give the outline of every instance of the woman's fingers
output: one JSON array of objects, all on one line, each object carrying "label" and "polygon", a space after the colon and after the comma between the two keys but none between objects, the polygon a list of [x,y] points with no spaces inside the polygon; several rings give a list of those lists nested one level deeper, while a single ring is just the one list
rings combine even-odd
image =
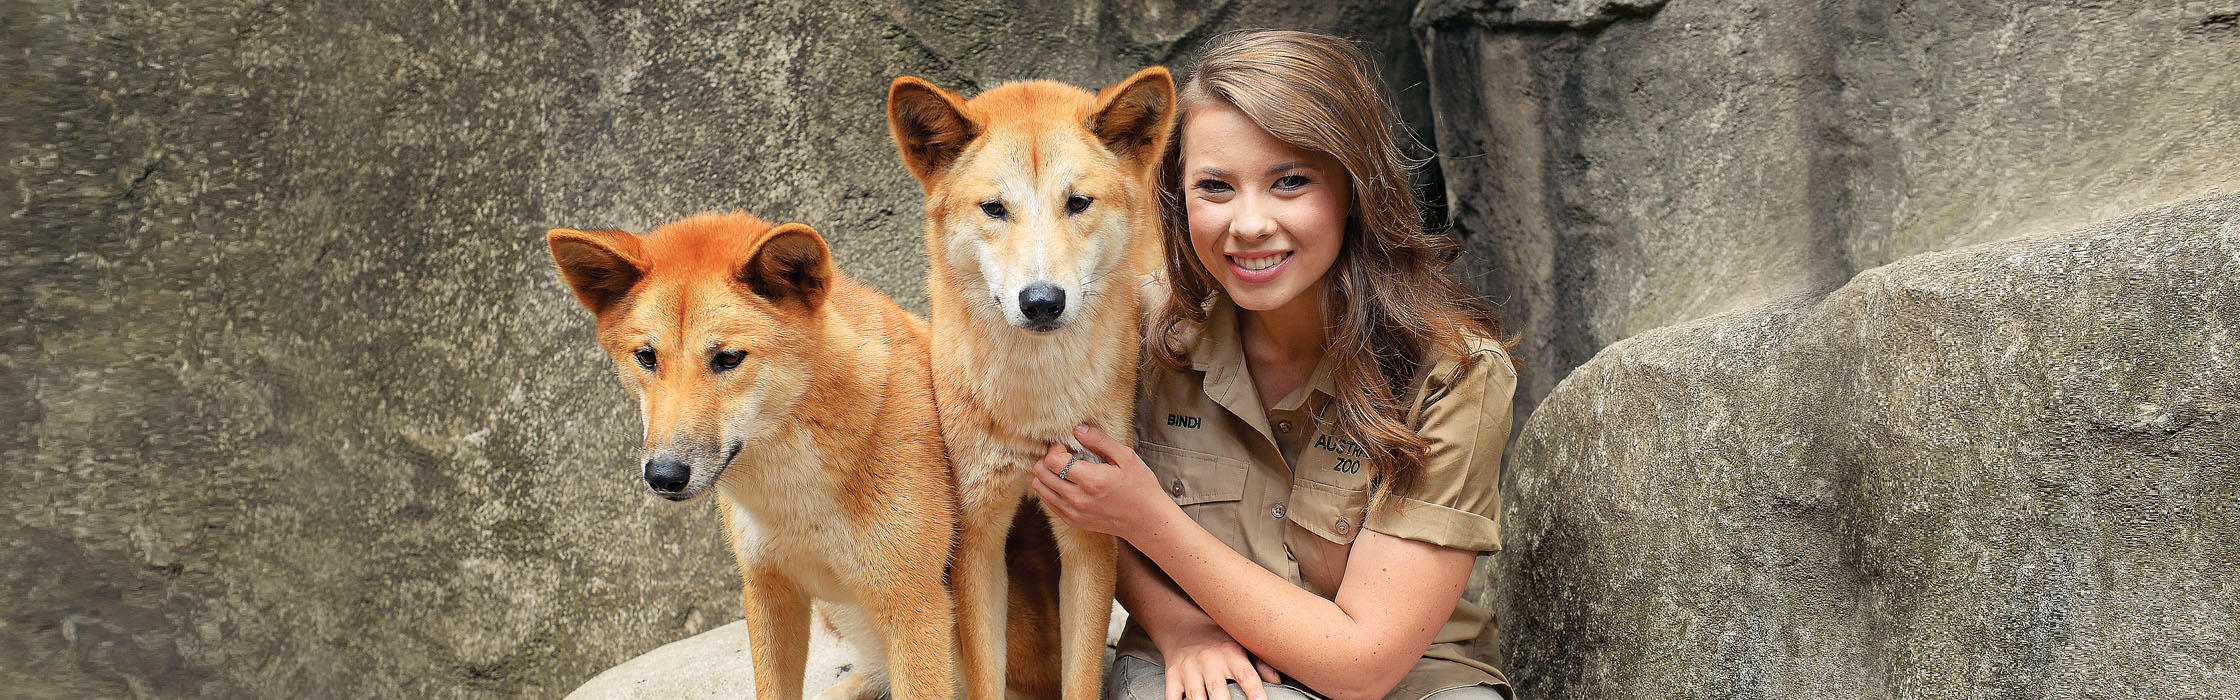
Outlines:
[{"label": "woman's fingers", "polygon": [[1210,672],[1201,674],[1205,689],[1205,697],[1211,700],[1230,700],[1228,689],[1228,675],[1224,667],[1218,674]]},{"label": "woman's fingers", "polygon": [[1254,667],[1258,672],[1262,679],[1267,683],[1282,683],[1282,677],[1273,667],[1264,661],[1253,657],[1252,662]]},{"label": "woman's fingers", "polygon": [[1065,522],[1070,526],[1079,527],[1075,513],[1064,496],[1059,493],[1043,480],[1038,478],[1031,486],[1041,500],[1045,508]]},{"label": "woman's fingers", "polygon": [[1085,448],[1101,457],[1103,461],[1113,464],[1126,464],[1135,459],[1132,449],[1111,437],[1099,429],[1091,426],[1084,425],[1075,427],[1074,434]]},{"label": "woman's fingers", "polygon": [[1179,674],[1171,671],[1162,675],[1166,687],[1165,700],[1185,700]]},{"label": "woman's fingers", "polygon": [[1241,657],[1235,660],[1235,665],[1231,670],[1231,675],[1238,683],[1248,700],[1266,700],[1266,694],[1261,680],[1252,663]]},{"label": "woman's fingers", "polygon": [[1046,472],[1055,477],[1058,472],[1071,457],[1071,453],[1060,443],[1052,443],[1049,450],[1032,465],[1036,472]]},{"label": "woman's fingers", "polygon": [[1184,659],[1182,663],[1176,664],[1170,668],[1170,674],[1178,672],[1181,677],[1180,684],[1185,700],[1204,700],[1208,697],[1204,693],[1204,687],[1196,671],[1196,665],[1193,659]]}]

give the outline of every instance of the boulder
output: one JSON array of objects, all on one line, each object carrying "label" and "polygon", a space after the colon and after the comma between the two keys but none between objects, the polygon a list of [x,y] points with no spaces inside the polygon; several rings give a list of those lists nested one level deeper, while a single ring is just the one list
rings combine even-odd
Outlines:
[{"label": "boulder", "polygon": [[[755,697],[750,641],[745,621],[734,621],[717,628],[664,645],[603,672],[566,696],[567,700],[735,700]],[[813,698],[854,671],[858,660],[855,650],[820,627],[813,630],[804,685],[804,697]]]},{"label": "boulder", "polygon": [[[754,677],[748,635],[743,620],[664,645],[601,673],[568,695],[567,700],[685,700],[753,697]],[[827,626],[813,627],[804,681],[804,696],[811,698],[853,673],[860,658],[853,646],[833,635]],[[1125,610],[1114,604],[1107,639],[1108,645],[1116,642],[1127,617]]]},{"label": "boulder", "polygon": [[1487,601],[1500,617],[1507,670],[1525,698],[2057,697],[2230,698],[2240,686],[2240,540],[2240,195],[2154,209],[2085,228],[1917,255],[1865,271],[1830,294],[1793,297],[1643,333],[1606,347],[1556,386],[1525,426],[1504,474],[1506,540]]}]

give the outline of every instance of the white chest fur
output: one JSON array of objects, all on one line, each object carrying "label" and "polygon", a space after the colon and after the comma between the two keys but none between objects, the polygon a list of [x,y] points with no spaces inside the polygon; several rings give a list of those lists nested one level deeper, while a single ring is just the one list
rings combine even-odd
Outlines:
[{"label": "white chest fur", "polygon": [[727,507],[732,510],[730,539],[740,561],[776,567],[787,572],[813,598],[844,603],[854,598],[837,580],[830,562],[851,556],[858,538],[848,531],[838,493],[838,478],[829,470],[822,450],[800,430],[742,451],[721,479]]}]

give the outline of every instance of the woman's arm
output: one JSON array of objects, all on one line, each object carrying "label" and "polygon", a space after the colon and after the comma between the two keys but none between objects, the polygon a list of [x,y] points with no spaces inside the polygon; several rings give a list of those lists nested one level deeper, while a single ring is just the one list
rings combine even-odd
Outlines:
[{"label": "woman's arm", "polygon": [[1117,597],[1130,615],[1147,632],[1165,659],[1166,700],[1227,700],[1226,682],[1234,678],[1250,700],[1267,700],[1261,680],[1280,683],[1280,677],[1263,663],[1250,658],[1243,648],[1175,586],[1166,575],[1125,542],[1119,548]]},{"label": "woman's arm", "polygon": [[1163,494],[1149,471],[1132,451],[1100,432],[1086,429],[1076,432],[1083,445],[1105,457],[1111,467],[1094,469],[1072,468],[1068,481],[1056,478],[1065,457],[1038,461],[1036,489],[1053,511],[1071,525],[1122,537],[1159,567],[1201,609],[1242,646],[1283,672],[1338,700],[1371,699],[1387,694],[1419,659],[1458,602],[1477,554],[1364,530],[1352,545],[1345,576],[1333,601],[1292,584],[1244,557],[1197,525]]}]

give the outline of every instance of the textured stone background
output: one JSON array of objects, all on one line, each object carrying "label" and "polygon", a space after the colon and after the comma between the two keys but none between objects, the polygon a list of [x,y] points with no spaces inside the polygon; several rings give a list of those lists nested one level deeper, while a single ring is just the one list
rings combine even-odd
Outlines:
[{"label": "textured stone background", "polygon": [[551,271],[542,231],[554,225],[644,228],[703,208],[738,208],[810,222],[831,237],[846,269],[922,309],[919,188],[895,158],[882,114],[887,81],[908,72],[968,91],[1027,76],[1098,85],[1181,55],[1224,29],[1271,25],[1347,32],[1383,54],[1419,125],[1426,99],[1405,5],[1294,6],[1286,3],[794,2],[263,3],[219,2],[0,2],[0,253],[0,470],[0,695],[11,697],[554,697],[635,654],[735,618],[739,593],[711,511],[671,507],[645,494],[629,464],[639,420],[591,340],[591,323]]},{"label": "textured stone background", "polygon": [[1608,344],[1649,329],[1756,305],[1787,294],[1824,294],[1863,270],[1915,254],[2022,235],[2065,231],[2149,206],[2240,190],[2240,2],[1981,2],[1589,0],[1428,0],[1415,15],[1432,81],[1434,122],[1457,229],[1468,234],[1468,264],[1523,337],[1518,416],[1523,416],[1571,369]]},{"label": "textured stone background", "polygon": [[1469,272],[1523,333],[1522,434],[1508,464],[1510,540],[1472,592],[1503,613],[1505,664],[1528,697],[2048,697],[2228,697],[2240,692],[2236,526],[2235,195],[2240,176],[2240,3],[1436,0],[1408,3],[711,3],[0,2],[0,365],[0,685],[9,697],[553,697],[637,653],[732,619],[739,603],[711,514],[645,497],[627,463],[638,421],[590,340],[590,323],[551,274],[540,234],[551,225],[640,228],[699,209],[741,207],[825,230],[849,271],[920,307],[917,188],[893,157],[880,108],[888,78],[912,72],[967,91],[1024,76],[1100,85],[1150,62],[1175,62],[1222,29],[1276,25],[1347,33],[1381,54],[1406,115],[1442,153],[1426,182],[1446,194]]}]

